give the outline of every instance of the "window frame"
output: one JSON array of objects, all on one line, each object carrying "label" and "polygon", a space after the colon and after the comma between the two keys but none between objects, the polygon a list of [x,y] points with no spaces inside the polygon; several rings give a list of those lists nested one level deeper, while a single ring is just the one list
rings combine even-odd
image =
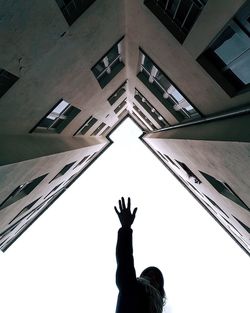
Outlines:
[{"label": "window frame", "polygon": [[[122,49],[124,44],[124,36],[122,36],[102,57],[92,66],[91,70],[94,76],[102,89],[122,70],[125,66],[124,61],[124,49]],[[111,64],[105,65],[105,61],[108,55],[117,45],[118,52],[118,56],[110,63]],[[97,75],[95,72],[95,68],[102,62],[103,62],[105,66],[105,67],[102,71],[102,72]],[[119,60],[112,70],[111,66],[114,65],[117,60]],[[119,53],[119,45],[120,43],[121,50]],[[110,69],[110,73],[108,73],[108,69]]]},{"label": "window frame", "polygon": [[[176,118],[178,122],[183,122],[200,119],[202,116],[201,112],[200,112],[186,96],[167,75],[161,69],[148,55],[143,49],[139,48],[139,71],[137,76],[142,82],[170,113]],[[170,85],[170,87],[172,86],[192,108],[196,113],[192,115],[185,109],[180,107],[180,103],[174,98],[172,94],[168,93],[168,92],[154,77],[143,65],[146,56],[153,66],[151,72],[155,67],[155,72],[161,74]],[[178,110],[174,109],[175,105],[181,109]],[[152,82],[149,82],[150,78],[153,79]],[[163,97],[165,93],[168,97]],[[143,73],[144,70],[148,76]],[[157,88],[152,84],[156,84]]]},{"label": "window frame", "polygon": [[[244,34],[250,38],[250,33],[248,29],[242,24],[245,20],[240,21],[242,13],[245,9],[250,9],[250,2],[248,1],[236,12],[234,16],[230,19],[209,44],[205,50],[200,54],[196,60],[208,74],[230,97],[233,97],[249,91],[250,91],[250,82],[246,84],[231,70],[228,66],[215,52],[215,48],[221,47],[227,37],[231,38],[230,33],[237,33],[234,29],[240,29]],[[235,60],[244,54],[240,53],[235,59]],[[249,57],[249,65],[250,63],[250,55]],[[248,48],[244,53],[249,50]]]},{"label": "window frame", "polygon": [[192,0],[189,1],[192,2],[191,6],[190,6],[186,16],[181,24],[181,25],[182,26],[178,25],[178,21],[176,18],[179,9],[181,5],[182,0],[179,0],[176,10],[172,18],[170,15],[170,11],[167,10],[167,6],[169,5],[169,1],[166,1],[165,11],[162,7],[156,3],[160,2],[156,0],[144,0],[144,4],[158,19],[168,30],[182,45],[183,43],[195,24],[206,4],[201,3],[203,1],[198,1],[202,5],[203,4],[203,7],[201,7],[200,12],[197,14],[189,29],[186,29],[183,27],[188,19],[189,14],[191,13],[192,7],[194,5],[196,5],[197,1]]},{"label": "window frame", "polygon": [[[59,2],[61,1],[55,0],[59,8],[65,19],[69,25],[70,27],[88,8],[96,1],[94,0],[85,0],[84,3],[87,3],[81,7],[78,3],[82,3],[82,1],[76,0],[71,0],[66,4],[64,3],[63,7],[62,5],[61,7]],[[73,2],[76,9],[78,5],[78,14],[73,15],[69,14],[69,9],[66,7],[68,7],[73,4]],[[62,1],[64,2],[63,0],[61,0],[62,3]]]},{"label": "window frame", "polygon": [[[68,125],[81,111],[80,109],[73,106],[65,100],[64,99],[60,99],[52,108],[52,109],[47,112],[40,120],[29,132],[30,133],[61,133]],[[55,117],[55,119],[52,123],[52,124],[47,127],[43,126],[38,126],[41,125],[43,121],[45,121],[48,116],[52,114],[52,112]],[[67,103],[69,104],[59,113],[53,113],[53,112],[63,101]],[[60,124],[55,127],[51,127],[56,124],[58,123]],[[69,113],[69,115],[65,114]]]},{"label": "window frame", "polygon": [[27,196],[41,183],[48,174],[48,173],[26,182],[25,182],[14,189],[0,204],[0,211],[8,206],[9,206]]},{"label": "window frame", "polygon": [[0,98],[6,93],[7,93],[10,88],[14,85],[19,78],[15,75],[9,72],[2,68],[0,68]]}]

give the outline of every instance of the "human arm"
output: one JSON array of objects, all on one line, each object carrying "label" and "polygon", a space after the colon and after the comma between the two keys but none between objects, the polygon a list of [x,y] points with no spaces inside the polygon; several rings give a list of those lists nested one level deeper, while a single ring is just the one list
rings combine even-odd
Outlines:
[{"label": "human arm", "polygon": [[131,203],[130,198],[128,198],[127,207],[123,197],[119,202],[119,206],[120,212],[115,206],[115,210],[118,216],[122,226],[118,232],[118,237],[116,249],[117,268],[116,275],[116,283],[119,289],[123,289],[130,288],[136,283],[136,274],[134,266],[133,252],[132,237],[132,231],[131,226],[134,221],[137,209],[136,207],[131,214]]}]

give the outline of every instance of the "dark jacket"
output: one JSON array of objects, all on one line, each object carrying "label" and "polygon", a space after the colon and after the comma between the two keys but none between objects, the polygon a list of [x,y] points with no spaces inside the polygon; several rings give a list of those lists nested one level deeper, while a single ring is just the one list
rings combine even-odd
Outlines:
[{"label": "dark jacket", "polygon": [[118,232],[118,238],[116,250],[117,263],[116,282],[119,292],[116,310],[116,313],[150,313],[149,310],[148,297],[142,284],[137,280],[134,265],[133,253],[132,238],[132,229],[120,228]]}]

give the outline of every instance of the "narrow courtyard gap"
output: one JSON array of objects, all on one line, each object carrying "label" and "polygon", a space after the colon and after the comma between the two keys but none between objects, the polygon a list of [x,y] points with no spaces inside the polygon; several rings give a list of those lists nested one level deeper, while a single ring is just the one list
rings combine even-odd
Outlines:
[{"label": "narrow courtyard gap", "polygon": [[0,255],[1,271],[1,311],[7,313],[18,313],[71,312],[78,313],[115,312],[117,292],[115,284],[115,249],[117,232],[119,224],[113,208],[120,196],[131,197],[133,206],[139,206],[134,228],[134,247],[135,265],[138,273],[147,266],[152,265],[158,266],[164,273],[168,304],[165,311],[169,313],[220,313],[249,312],[249,303],[248,284],[250,279],[249,258],[144,145],[138,138],[142,131],[128,118],[111,136],[114,143],[24,234],[17,241],[6,253]]}]

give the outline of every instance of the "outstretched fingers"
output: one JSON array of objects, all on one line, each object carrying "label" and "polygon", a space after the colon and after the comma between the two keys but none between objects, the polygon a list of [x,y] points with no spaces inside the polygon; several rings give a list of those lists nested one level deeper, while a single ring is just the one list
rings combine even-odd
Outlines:
[{"label": "outstretched fingers", "polygon": [[119,216],[120,212],[118,210],[116,206],[114,206],[114,209],[118,216]]},{"label": "outstretched fingers", "polygon": [[127,205],[127,209],[130,210],[131,206],[131,201],[129,196],[128,198]]},{"label": "outstretched fingers", "polygon": [[135,219],[136,213],[138,208],[137,207],[135,208],[134,209],[132,214]]}]

